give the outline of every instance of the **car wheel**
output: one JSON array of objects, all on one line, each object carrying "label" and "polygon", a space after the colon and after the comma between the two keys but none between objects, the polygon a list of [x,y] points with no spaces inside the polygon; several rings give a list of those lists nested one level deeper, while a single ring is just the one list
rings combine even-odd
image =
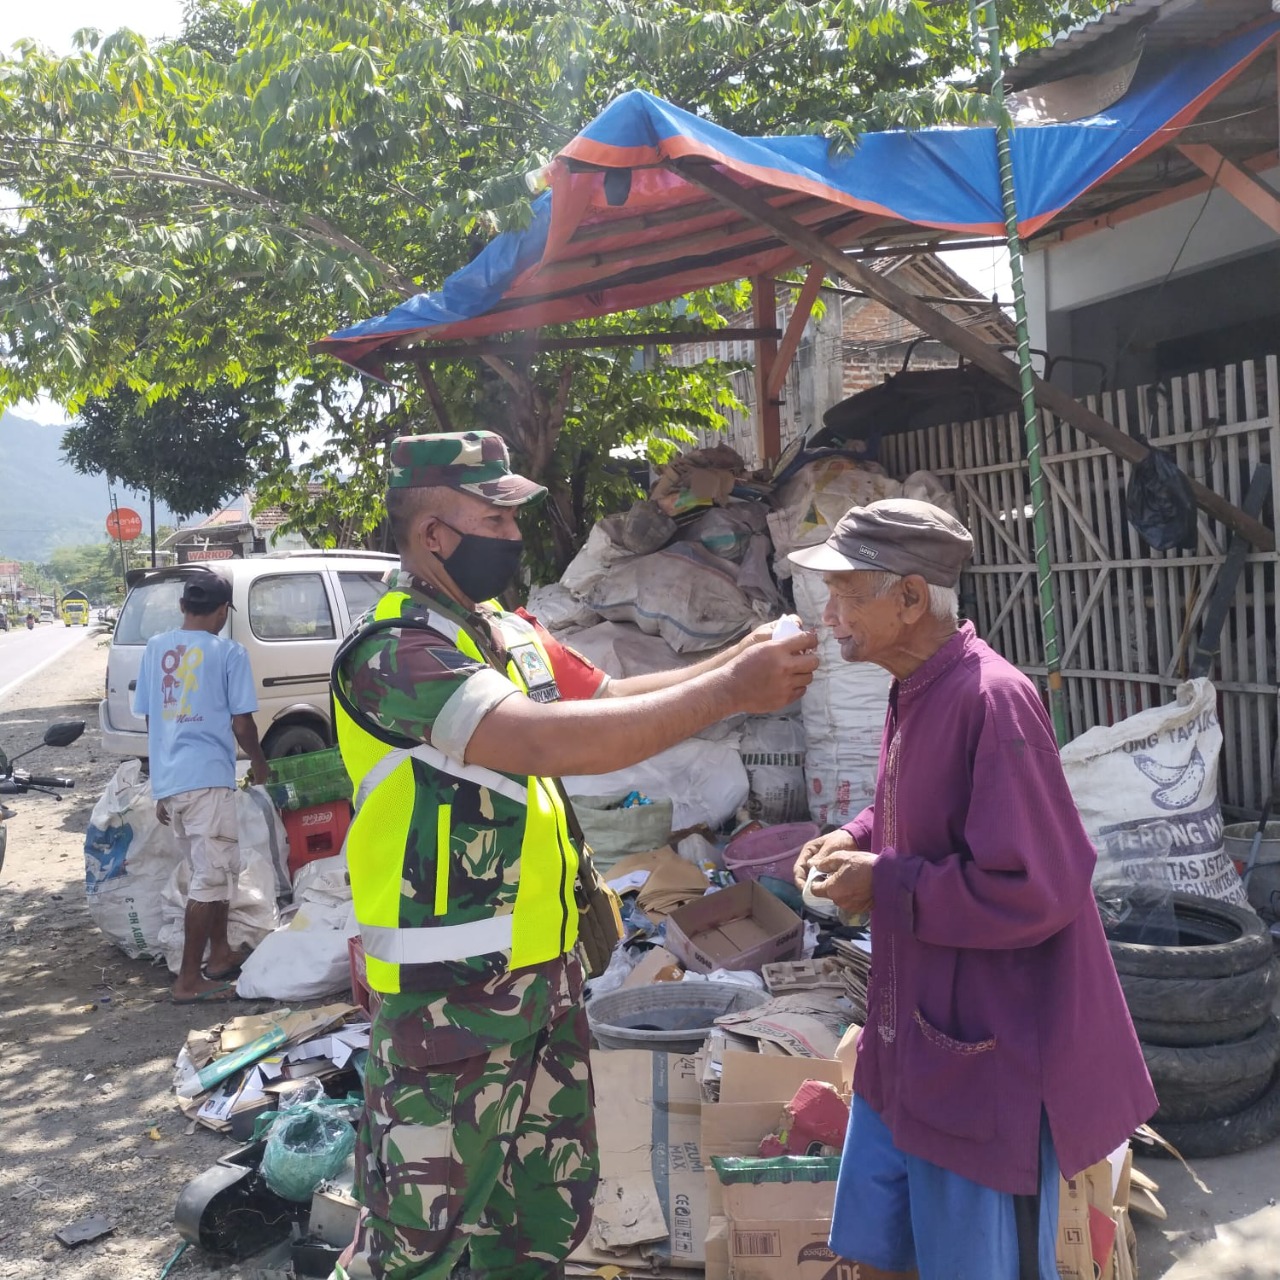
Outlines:
[{"label": "car wheel", "polygon": [[330,745],[324,733],[311,724],[289,724],[274,729],[268,734],[264,743],[264,752],[269,759],[276,759],[324,750]]}]

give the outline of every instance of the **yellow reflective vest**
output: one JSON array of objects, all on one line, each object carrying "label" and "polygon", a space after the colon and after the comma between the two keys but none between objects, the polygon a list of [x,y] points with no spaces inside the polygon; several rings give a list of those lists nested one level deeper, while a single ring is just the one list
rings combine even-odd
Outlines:
[{"label": "yellow reflective vest", "polygon": [[[345,844],[355,910],[365,951],[369,986],[379,992],[431,991],[488,978],[557,958],[574,948],[579,933],[575,886],[579,861],[559,787],[548,778],[514,776],[456,760],[430,745],[389,734],[356,707],[348,695],[343,663],[362,640],[385,629],[429,630],[449,639],[462,655],[487,662],[472,635],[450,614],[425,607],[401,590],[383,595],[370,621],[342,644],[334,663],[332,685],[338,745],[355,790],[355,816]],[[549,660],[533,626],[515,614],[499,613],[496,620],[505,652],[507,677],[524,693],[543,701],[559,698]]]}]

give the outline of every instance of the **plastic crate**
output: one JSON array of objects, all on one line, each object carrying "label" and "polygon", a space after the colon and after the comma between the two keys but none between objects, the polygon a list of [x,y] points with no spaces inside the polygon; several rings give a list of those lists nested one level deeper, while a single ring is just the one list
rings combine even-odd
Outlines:
[{"label": "plastic crate", "polygon": [[295,810],[286,810],[281,814],[289,846],[288,868],[291,881],[302,866],[314,860],[338,856],[351,821],[351,805],[343,799]]},{"label": "plastic crate", "polygon": [[357,934],[348,938],[348,948],[351,984],[351,1002],[373,1017],[381,1004],[382,994],[371,989],[368,983],[366,960],[361,937]]},{"label": "plastic crate", "polygon": [[343,800],[351,801],[353,794],[352,783],[337,747],[325,750],[278,758],[271,761],[273,779],[268,785],[268,792],[274,804],[282,811],[299,810]]}]

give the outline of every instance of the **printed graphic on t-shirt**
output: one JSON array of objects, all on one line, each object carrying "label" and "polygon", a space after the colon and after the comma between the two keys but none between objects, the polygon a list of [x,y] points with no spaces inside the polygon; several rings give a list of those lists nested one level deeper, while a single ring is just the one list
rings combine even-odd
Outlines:
[{"label": "printed graphic on t-shirt", "polygon": [[203,716],[191,711],[191,699],[200,689],[198,672],[205,656],[200,647],[189,648],[186,644],[179,644],[164,653],[161,659],[161,671],[162,716],[165,720],[178,723],[202,722]]}]

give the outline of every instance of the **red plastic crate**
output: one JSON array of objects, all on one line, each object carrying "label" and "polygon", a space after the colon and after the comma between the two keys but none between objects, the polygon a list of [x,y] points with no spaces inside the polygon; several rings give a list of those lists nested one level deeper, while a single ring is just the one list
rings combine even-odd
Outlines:
[{"label": "red plastic crate", "polygon": [[351,806],[346,800],[295,810],[287,810],[281,813],[289,845],[288,868],[291,880],[301,867],[312,861],[338,855],[351,821]]},{"label": "red plastic crate", "polygon": [[348,946],[351,983],[351,1001],[372,1017],[377,1011],[381,1002],[382,994],[369,988],[367,977],[366,961],[361,937],[357,934],[348,938]]}]

